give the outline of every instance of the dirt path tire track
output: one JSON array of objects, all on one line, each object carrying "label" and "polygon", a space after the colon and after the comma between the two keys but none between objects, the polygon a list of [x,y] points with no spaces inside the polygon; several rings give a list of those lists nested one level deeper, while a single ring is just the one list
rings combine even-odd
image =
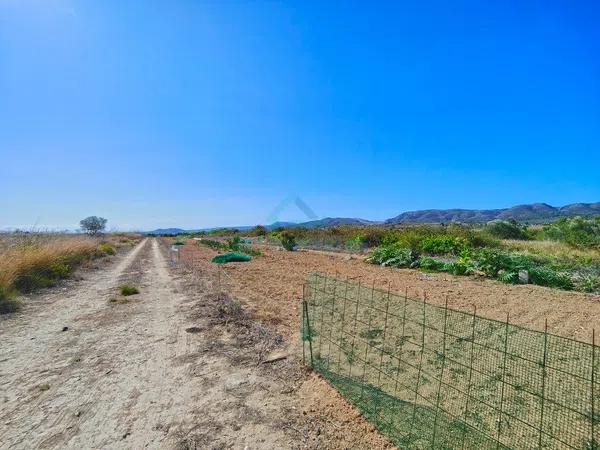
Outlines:
[{"label": "dirt path tire track", "polygon": [[[290,396],[275,377],[265,377],[263,369],[244,359],[249,350],[230,344],[236,340],[225,331],[212,326],[208,317],[218,308],[210,296],[210,280],[184,291],[180,282],[174,278],[156,240],[144,241],[113,267],[99,272],[69,292],[53,292],[21,314],[0,322],[2,345],[0,352],[0,448],[33,449],[64,449],[219,448],[284,449],[294,447],[282,425],[283,410]],[[141,293],[127,302],[108,302],[119,283],[134,280]],[[205,331],[190,334],[185,330],[192,325]]]}]

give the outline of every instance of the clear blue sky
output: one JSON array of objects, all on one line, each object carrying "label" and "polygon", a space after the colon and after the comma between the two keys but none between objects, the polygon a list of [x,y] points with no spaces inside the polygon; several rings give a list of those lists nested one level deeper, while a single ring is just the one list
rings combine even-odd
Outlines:
[{"label": "clear blue sky", "polygon": [[[556,205],[600,200],[600,5],[598,1],[468,1],[360,2],[150,1],[0,0],[0,227],[74,227],[86,215],[97,214],[109,218],[109,226],[127,229],[173,226],[194,227],[263,223],[282,198],[299,195],[320,216],[349,216],[383,220],[406,210],[449,207],[488,208],[541,201]],[[303,219],[292,205],[279,219]]]}]

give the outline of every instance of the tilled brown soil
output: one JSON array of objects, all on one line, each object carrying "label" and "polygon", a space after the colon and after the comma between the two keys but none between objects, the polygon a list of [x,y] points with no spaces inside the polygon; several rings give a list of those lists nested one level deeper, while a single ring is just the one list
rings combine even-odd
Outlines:
[{"label": "tilled brown soil", "polygon": [[[230,287],[233,293],[260,317],[274,324],[287,336],[294,339],[298,336],[300,316],[299,310],[303,284],[309,272],[321,272],[361,281],[366,284],[400,293],[408,292],[409,297],[422,299],[425,294],[429,303],[444,305],[447,297],[449,307],[472,312],[476,306],[478,315],[504,321],[509,313],[511,323],[542,331],[547,318],[549,332],[590,342],[593,328],[600,329],[600,295],[571,292],[531,285],[510,285],[483,278],[454,276],[442,273],[423,273],[416,270],[382,267],[365,263],[359,256],[349,260],[348,255],[313,251],[285,252],[270,248],[263,248],[264,254],[247,263],[231,263],[223,266],[223,283]],[[195,245],[186,245],[182,251],[182,258],[193,258],[197,261],[207,260],[216,254],[212,249]]]}]

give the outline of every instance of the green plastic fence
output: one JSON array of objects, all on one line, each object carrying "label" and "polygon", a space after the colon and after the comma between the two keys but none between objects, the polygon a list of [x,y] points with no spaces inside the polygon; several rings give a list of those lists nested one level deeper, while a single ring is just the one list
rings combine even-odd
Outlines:
[{"label": "green plastic fence", "polygon": [[241,253],[233,252],[228,253],[220,254],[212,258],[211,262],[218,263],[241,262],[249,262],[252,258],[251,256]]},{"label": "green plastic fence", "polygon": [[401,449],[557,449],[600,450],[600,349],[592,343],[587,343],[525,328],[460,311],[433,305],[398,294],[375,289],[353,282],[319,274],[311,274],[305,286],[302,305],[302,336],[305,361],[320,373]]}]

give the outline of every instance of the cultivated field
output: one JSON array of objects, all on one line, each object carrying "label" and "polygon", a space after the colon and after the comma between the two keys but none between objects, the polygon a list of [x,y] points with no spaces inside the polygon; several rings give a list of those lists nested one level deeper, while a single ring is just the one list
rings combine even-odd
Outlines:
[{"label": "cultivated field", "polygon": [[[590,374],[588,369],[578,388],[569,380],[578,379],[579,373],[560,375],[569,378],[562,381],[552,374],[553,387],[548,387],[548,393],[540,392],[538,362],[531,345],[540,343],[547,325],[548,333],[559,335],[549,339],[552,348],[547,359],[556,362],[561,367],[591,367],[590,352],[583,351],[588,357],[580,361],[581,356],[576,349],[572,355],[562,354],[558,348],[571,348],[560,341],[560,336],[579,339],[589,344],[592,340],[592,330],[600,321],[600,299],[598,295],[554,289],[531,285],[511,285],[479,277],[466,277],[435,273],[426,273],[414,270],[375,266],[364,263],[361,257],[352,257],[342,254],[313,251],[286,252],[274,247],[259,246],[263,254],[247,263],[233,263],[223,266],[221,270],[222,289],[229,290],[259,317],[275,326],[291,340],[296,340],[301,317],[300,300],[303,295],[301,288],[312,272],[336,274],[342,286],[350,280],[352,288],[347,295],[355,295],[357,283],[362,283],[367,296],[372,287],[379,288],[377,299],[389,291],[404,294],[412,299],[426,299],[427,308],[447,305],[456,317],[465,317],[465,323],[456,325],[462,334],[466,333],[475,308],[478,316],[497,320],[498,327],[491,329],[490,335],[484,339],[480,336],[479,345],[498,351],[506,321],[510,317],[511,350],[516,347],[513,329],[528,335],[521,340],[526,347],[521,353],[507,356],[515,361],[529,353],[522,368],[513,361],[507,377],[513,379],[505,397],[506,404],[504,413],[512,420],[512,431],[505,432],[504,443],[511,442],[505,448],[534,448],[540,435],[546,446],[558,435],[564,444],[555,448],[577,448],[589,438],[590,390]],[[333,339],[314,337],[315,345],[323,346],[323,339],[328,352],[315,352],[327,363],[316,368],[351,400],[358,387],[362,400],[364,392],[364,385],[349,382],[346,376],[352,365],[353,357],[346,354],[352,350],[339,344],[349,338],[338,328],[343,325],[342,301],[343,295],[339,293],[337,306],[331,304],[331,290],[336,283],[331,283],[329,287],[329,300],[324,329]],[[403,386],[409,392],[421,383],[421,393],[410,395],[418,400],[424,399],[434,406],[431,411],[435,411],[436,382],[440,382],[431,374],[439,372],[439,362],[431,361],[431,356],[442,351],[441,336],[430,337],[424,347],[431,369],[421,378],[417,379],[418,343],[420,334],[420,324],[416,318],[418,311],[409,312],[409,327],[418,329],[407,332],[406,336],[413,339],[406,344],[416,347],[408,352],[413,357],[406,358],[401,373],[410,379]],[[470,415],[477,414],[483,422],[480,427],[489,437],[488,446],[502,445],[496,439],[495,412],[500,399],[490,397],[492,392],[501,391],[492,381],[499,375],[502,364],[497,361],[499,355],[493,355],[489,357],[489,368],[481,361],[482,370],[475,370],[477,381],[473,383],[478,400],[472,402]],[[466,336],[464,343],[453,344],[454,366],[447,369],[459,381],[453,380],[447,375],[444,379],[441,397],[457,413],[455,417],[460,417],[460,402],[464,402],[468,384],[464,376],[456,376],[462,371],[468,374],[469,368],[467,363],[461,365],[457,355],[469,355],[463,352],[470,336]],[[202,267],[217,251],[204,245],[199,246],[193,241],[188,241],[188,245],[180,247],[180,258],[193,266]],[[454,438],[446,433],[449,428],[448,418],[440,419],[438,443],[446,442],[443,448],[456,448],[450,442],[465,448],[480,447],[485,444],[471,435],[471,443],[461,443],[461,437],[470,435],[466,432],[456,432]],[[367,318],[374,320],[373,329],[379,333],[384,327],[383,306],[379,309],[379,323],[364,305],[360,309],[359,328],[355,331],[365,339],[372,331],[367,325]],[[423,428],[416,436],[409,437],[407,441],[399,441],[419,448],[419,441],[425,446],[431,436],[423,431],[432,427],[434,414],[429,417],[428,410],[420,406],[418,412],[428,418],[420,422]],[[366,379],[372,388],[382,379],[380,365],[394,367],[393,371],[400,370],[390,360],[391,356],[387,353],[379,365],[371,361],[367,364]],[[539,401],[545,394],[554,397],[546,403],[555,403],[547,407],[546,422],[556,421],[556,426],[550,431],[539,432]],[[580,431],[561,429],[560,421],[570,414],[577,415],[579,422],[572,424]],[[311,388],[320,395],[330,398],[331,394],[325,386],[316,384]],[[440,335],[442,330],[441,307],[432,322]],[[391,376],[389,372],[382,377],[388,385],[382,387],[392,392],[389,383],[397,383],[397,377]],[[402,306],[400,302],[389,315],[398,318]],[[363,403],[361,409],[369,417],[374,418],[367,408],[374,405],[367,402],[367,406]],[[380,359],[380,350],[377,346],[371,353],[371,358]],[[567,398],[575,403],[570,408],[577,413],[570,413],[566,402]],[[406,417],[394,417],[406,426]],[[367,350],[363,342],[357,355]],[[514,326],[519,325],[538,331],[529,331]],[[320,310],[318,306],[315,311],[318,324]],[[455,392],[446,392],[449,385],[454,387]],[[428,387],[423,388],[422,384],[429,384],[432,388],[428,394]],[[543,347],[537,346],[535,352],[540,353]],[[379,334],[366,340],[381,338]],[[487,356],[476,354],[478,360]],[[516,404],[533,405],[528,408]],[[430,339],[434,339],[438,346],[433,345]],[[398,331],[398,323],[392,326]],[[570,383],[572,390],[565,388]],[[397,344],[389,348],[398,349]],[[508,441],[507,434],[512,436]]]},{"label": "cultivated field", "polygon": [[[103,241],[82,236],[5,237],[2,250],[6,269],[5,299],[19,303],[21,310],[0,316],[0,333],[5,344],[0,355],[0,387],[4,400],[0,446],[18,448],[320,448],[345,449],[429,447],[432,439],[445,448],[481,448],[472,431],[478,427],[500,448],[537,448],[540,435],[545,448],[576,448],[588,434],[587,423],[596,423],[597,412],[591,410],[586,382],[589,354],[564,361],[551,339],[546,362],[537,359],[547,320],[547,333],[589,343],[600,320],[600,295],[529,284],[506,283],[479,273],[463,275],[366,263],[364,255],[311,250],[285,251],[280,247],[236,239],[147,238],[135,245],[132,237],[113,236]],[[585,262],[591,253],[557,244],[516,240],[501,244],[520,252],[572,252],[563,257]],[[562,430],[556,407],[545,405],[546,419],[537,417],[540,398],[563,403],[568,396],[580,418],[570,430]],[[584,369],[577,386],[551,379],[542,387],[538,382],[545,369]],[[516,351],[506,325],[507,313],[512,327],[524,326],[526,349]],[[214,264],[212,258],[233,248],[251,261]],[[477,309],[476,343],[484,350],[469,357],[469,325]],[[312,330],[300,332],[304,322],[303,298],[314,321]],[[485,359],[489,348],[501,355],[511,355],[504,370],[498,359]],[[508,417],[513,437],[495,423],[498,406],[502,418]],[[363,299],[361,306],[348,316],[344,303]],[[497,398],[498,388],[512,377],[511,390]],[[448,310],[453,321],[448,333],[442,315]],[[548,446],[557,434],[567,446]],[[422,307],[431,310],[427,322],[421,320]],[[450,413],[462,424],[454,423],[439,411]],[[474,374],[472,383],[464,377],[470,370]],[[510,337],[503,352],[501,347],[504,337]],[[313,358],[313,371],[309,370],[309,353]],[[510,358],[526,361],[521,367]],[[308,353],[308,340],[316,347]],[[472,396],[465,412],[461,407]],[[374,424],[392,440],[376,431]],[[314,272],[328,275],[317,279]]]}]

